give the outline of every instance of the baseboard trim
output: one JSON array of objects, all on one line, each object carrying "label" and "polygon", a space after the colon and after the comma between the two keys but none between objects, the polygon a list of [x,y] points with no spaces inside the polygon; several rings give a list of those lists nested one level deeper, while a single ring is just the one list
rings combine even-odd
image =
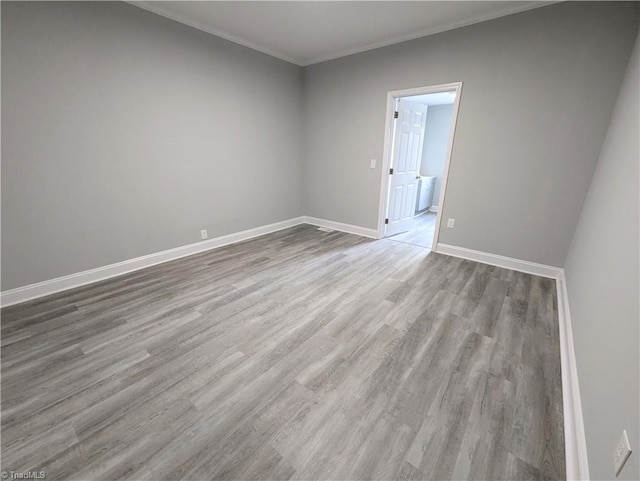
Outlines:
[{"label": "baseboard trim", "polygon": [[590,479],[586,442],[573,338],[568,296],[564,269],[465,248],[439,243],[434,252],[462,258],[527,273],[555,279],[557,292],[562,387],[563,397],[563,412],[565,447],[566,477],[568,481],[576,480],[585,481]]},{"label": "baseboard trim", "polygon": [[13,289],[0,293],[0,306],[5,307],[24,302],[59,292],[115,277],[166,262],[252,238],[270,233],[304,223],[304,219],[302,216],[246,230],[167,250],[104,266],[33,284]]},{"label": "baseboard trim", "polygon": [[557,267],[545,265],[485,252],[470,249],[446,244],[439,243],[436,247],[435,252],[491,265],[526,273],[550,278],[557,279],[563,269]]},{"label": "baseboard trim", "polygon": [[556,281],[558,304],[562,382],[566,473],[567,481],[578,480],[589,480],[590,478],[582,409],[574,347],[567,289],[564,269],[562,269]]},{"label": "baseboard trim", "polygon": [[[556,279],[557,291],[563,400],[566,471],[567,480],[590,480],[585,434],[568,298],[564,269],[465,248],[443,244],[438,244],[436,252],[527,273]],[[306,216],[302,216],[286,220],[155,253],[97,268],[5,291],[0,293],[0,306],[5,307],[118,276],[166,262],[274,232],[304,223],[377,239],[377,230]]]},{"label": "baseboard trim", "polygon": [[376,239],[378,238],[378,231],[375,229],[371,229],[353,225],[313,217],[305,216],[303,222],[309,224],[321,227],[324,227],[339,231]]}]

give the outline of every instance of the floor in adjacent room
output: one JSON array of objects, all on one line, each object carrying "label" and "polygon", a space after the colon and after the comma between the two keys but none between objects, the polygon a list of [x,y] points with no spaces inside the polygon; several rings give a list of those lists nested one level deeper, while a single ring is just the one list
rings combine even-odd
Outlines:
[{"label": "floor in adjacent room", "polygon": [[389,237],[390,240],[398,241],[422,247],[431,248],[433,240],[437,214],[433,212],[425,212],[414,217],[412,225],[408,231]]},{"label": "floor in adjacent room", "polygon": [[552,280],[433,253],[421,247],[388,240],[375,240],[301,225],[289,229],[2,310],[2,469],[8,471],[44,471],[48,479],[138,479],[388,480],[395,479],[564,479],[565,471],[556,288]]}]

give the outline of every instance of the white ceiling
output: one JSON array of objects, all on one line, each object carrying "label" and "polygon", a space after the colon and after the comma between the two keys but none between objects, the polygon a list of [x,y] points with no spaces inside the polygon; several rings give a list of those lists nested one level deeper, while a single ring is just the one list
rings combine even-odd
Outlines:
[{"label": "white ceiling", "polygon": [[438,93],[428,94],[406,97],[404,99],[414,102],[430,106],[452,104],[455,102],[455,92],[440,92]]},{"label": "white ceiling", "polygon": [[133,1],[129,3],[207,32],[295,64],[303,66],[408,40],[546,5],[554,2],[522,1],[479,1]]}]

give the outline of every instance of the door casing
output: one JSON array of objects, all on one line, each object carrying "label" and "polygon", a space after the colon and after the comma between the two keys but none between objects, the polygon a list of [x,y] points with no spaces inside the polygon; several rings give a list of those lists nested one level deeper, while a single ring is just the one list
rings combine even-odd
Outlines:
[{"label": "door casing", "polygon": [[463,82],[455,82],[451,83],[387,92],[387,104],[385,126],[384,149],[381,173],[381,181],[377,236],[380,239],[385,237],[385,221],[388,212],[390,180],[389,169],[391,164],[394,120],[393,115],[396,99],[400,98],[426,94],[446,92],[455,92],[455,98],[444,168],[440,194],[432,250],[437,252],[439,236],[444,208],[451,157],[462,91]]}]

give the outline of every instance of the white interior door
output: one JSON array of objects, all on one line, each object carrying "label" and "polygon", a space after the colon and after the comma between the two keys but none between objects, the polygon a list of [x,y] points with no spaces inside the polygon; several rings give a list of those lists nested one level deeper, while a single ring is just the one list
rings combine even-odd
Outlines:
[{"label": "white interior door", "polygon": [[387,214],[388,221],[385,235],[389,236],[409,230],[412,225],[416,204],[419,172],[422,154],[426,118],[427,106],[399,98],[397,109],[398,115],[395,121],[391,162],[389,200]]}]

